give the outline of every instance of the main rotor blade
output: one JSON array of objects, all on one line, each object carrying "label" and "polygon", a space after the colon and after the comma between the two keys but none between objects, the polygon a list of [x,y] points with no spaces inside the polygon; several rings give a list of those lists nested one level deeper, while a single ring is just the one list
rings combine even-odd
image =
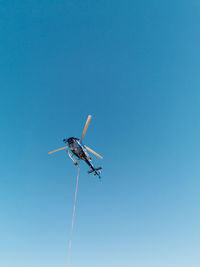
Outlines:
[{"label": "main rotor blade", "polygon": [[94,151],[88,147],[84,145],[85,148],[96,156],[100,158],[101,159],[103,159],[103,157],[98,154]]},{"label": "main rotor blade", "polygon": [[47,153],[50,154],[51,154],[64,149],[68,148],[68,146],[66,146],[52,151],[50,152]]},{"label": "main rotor blade", "polygon": [[85,135],[88,127],[91,119],[92,117],[93,116],[89,115],[86,122],[82,135],[80,141],[81,142]]}]

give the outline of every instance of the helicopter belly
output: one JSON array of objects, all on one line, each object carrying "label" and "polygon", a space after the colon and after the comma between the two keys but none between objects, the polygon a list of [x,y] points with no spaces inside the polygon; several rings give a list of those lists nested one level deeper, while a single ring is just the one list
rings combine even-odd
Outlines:
[{"label": "helicopter belly", "polygon": [[80,146],[69,146],[70,149],[78,158],[83,159],[85,158],[85,156],[84,152]]}]

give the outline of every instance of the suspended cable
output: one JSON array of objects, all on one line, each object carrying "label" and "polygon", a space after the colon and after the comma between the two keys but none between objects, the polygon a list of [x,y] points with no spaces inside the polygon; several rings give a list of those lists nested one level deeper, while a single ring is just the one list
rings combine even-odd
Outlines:
[{"label": "suspended cable", "polygon": [[73,232],[74,224],[75,211],[76,207],[77,193],[78,188],[79,174],[79,167],[78,165],[78,170],[77,174],[76,185],[75,193],[74,204],[73,208],[72,221],[70,235],[69,245],[68,250],[68,254],[67,259],[68,259],[67,263],[67,267],[69,267],[70,263],[71,249],[72,236]]}]

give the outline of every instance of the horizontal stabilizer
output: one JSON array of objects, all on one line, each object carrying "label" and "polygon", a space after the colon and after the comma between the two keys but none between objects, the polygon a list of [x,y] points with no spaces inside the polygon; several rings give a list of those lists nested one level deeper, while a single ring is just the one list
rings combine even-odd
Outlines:
[{"label": "horizontal stabilizer", "polygon": [[93,173],[91,172],[97,171],[102,169],[102,167],[98,167],[100,168],[97,168],[93,170],[88,171],[88,174]]}]

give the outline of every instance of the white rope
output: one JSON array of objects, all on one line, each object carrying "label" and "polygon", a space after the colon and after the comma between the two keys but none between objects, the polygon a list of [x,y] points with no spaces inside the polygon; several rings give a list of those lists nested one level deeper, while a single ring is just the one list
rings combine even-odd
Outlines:
[{"label": "white rope", "polygon": [[70,263],[71,247],[72,236],[74,225],[75,210],[76,208],[77,192],[78,188],[79,174],[79,165],[78,168],[77,176],[76,185],[75,193],[74,204],[72,217],[72,221],[71,228],[70,237],[68,251],[68,255],[67,259],[68,257],[67,267],[69,267]]}]

